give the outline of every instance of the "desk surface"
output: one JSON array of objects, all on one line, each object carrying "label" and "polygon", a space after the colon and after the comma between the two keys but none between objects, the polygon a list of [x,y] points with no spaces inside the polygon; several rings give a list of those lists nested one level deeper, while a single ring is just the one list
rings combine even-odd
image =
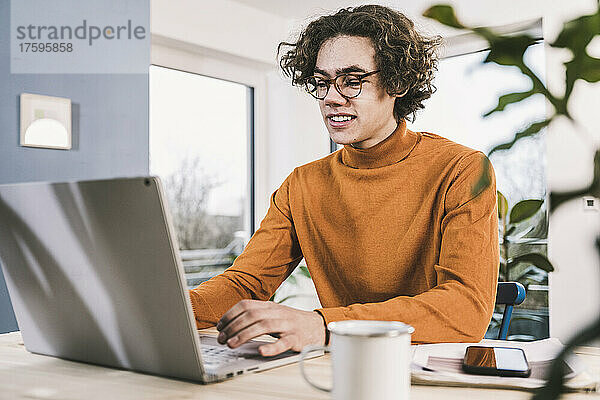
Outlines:
[{"label": "desk surface", "polygon": [[[283,398],[292,400],[329,399],[328,395],[313,389],[304,382],[299,372],[297,363],[254,374],[245,375],[216,384],[203,385],[68,361],[29,353],[25,350],[19,332],[0,335],[0,399],[90,399],[201,399],[205,400],[228,399],[278,400]],[[442,398],[446,400],[472,398],[480,400],[493,399],[530,399],[531,393],[509,390],[436,387],[412,385],[411,400]],[[306,361],[310,375],[329,383],[331,376],[329,355]],[[598,376],[600,372],[600,348],[582,347],[577,352],[590,368],[590,372]],[[591,399],[600,398],[600,393],[571,393],[563,397],[567,399]]]}]

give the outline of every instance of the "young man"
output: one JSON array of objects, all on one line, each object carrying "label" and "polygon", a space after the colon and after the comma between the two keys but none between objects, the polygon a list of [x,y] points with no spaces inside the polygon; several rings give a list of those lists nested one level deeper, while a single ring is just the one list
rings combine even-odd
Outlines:
[{"label": "young man", "polygon": [[[280,339],[259,349],[263,355],[274,355],[290,349],[300,351],[304,345],[326,343],[326,323],[348,319],[397,320],[414,326],[413,342],[477,341],[482,338],[493,312],[498,268],[498,239],[495,180],[483,154],[433,134],[408,131],[406,122],[433,92],[432,80],[437,61],[434,52],[438,39],[427,39],[416,32],[411,21],[398,12],[381,6],[360,6],[316,19],[303,31],[296,43],[282,43],[281,67],[294,85],[301,85],[316,98],[331,139],[345,147],[321,159],[295,169],[272,196],[268,213],[240,256],[228,270],[189,292],[199,328],[217,324],[218,340],[233,348],[261,334],[273,334]],[[323,308],[305,312],[266,301],[304,257]],[[490,183],[482,189],[476,184],[485,175]]]}]

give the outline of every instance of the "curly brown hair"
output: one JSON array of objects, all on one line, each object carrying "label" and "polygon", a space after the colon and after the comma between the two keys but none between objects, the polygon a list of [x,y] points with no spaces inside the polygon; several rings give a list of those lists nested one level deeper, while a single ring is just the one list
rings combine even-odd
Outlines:
[{"label": "curly brown hair", "polygon": [[321,17],[311,22],[300,34],[295,43],[281,42],[278,47],[279,64],[284,74],[291,79],[292,85],[296,86],[303,85],[306,79],[313,75],[318,52],[325,41],[338,36],[355,36],[368,38],[372,41],[375,51],[375,63],[381,71],[379,75],[381,84],[388,94],[402,96],[397,98],[394,105],[394,116],[397,121],[404,119],[414,120],[417,110],[424,108],[423,101],[430,97],[436,89],[432,82],[438,61],[436,50],[441,41],[439,36],[427,37],[416,31],[413,22],[400,12],[380,5],[365,5],[342,9],[334,14]]}]

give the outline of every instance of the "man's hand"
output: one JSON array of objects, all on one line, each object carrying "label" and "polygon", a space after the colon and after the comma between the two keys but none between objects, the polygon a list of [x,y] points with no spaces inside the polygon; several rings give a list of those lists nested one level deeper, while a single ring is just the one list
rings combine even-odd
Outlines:
[{"label": "man's hand", "polygon": [[216,327],[220,332],[218,336],[218,343],[226,344],[231,348],[236,348],[251,339],[266,334],[271,334],[279,338],[275,343],[261,345],[258,349],[262,356],[273,356],[288,350],[301,351],[304,346],[311,344],[324,344],[325,338],[325,329],[323,319],[317,312],[300,310],[267,301],[249,300],[242,300],[226,312],[219,321]]}]

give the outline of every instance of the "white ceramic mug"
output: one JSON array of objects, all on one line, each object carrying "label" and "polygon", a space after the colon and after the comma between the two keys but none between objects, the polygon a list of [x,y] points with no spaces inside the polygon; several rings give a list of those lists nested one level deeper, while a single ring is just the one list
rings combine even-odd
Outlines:
[{"label": "white ceramic mug", "polygon": [[414,331],[413,327],[400,322],[392,321],[349,320],[329,323],[327,327],[330,333],[330,345],[333,373],[333,387],[330,389],[311,382],[305,371],[303,361],[308,354],[315,351],[327,350],[327,346],[307,346],[302,350],[299,363],[302,375],[310,385],[322,391],[331,392],[333,400],[386,400],[390,399],[399,400],[408,400],[410,388],[411,335]]}]

